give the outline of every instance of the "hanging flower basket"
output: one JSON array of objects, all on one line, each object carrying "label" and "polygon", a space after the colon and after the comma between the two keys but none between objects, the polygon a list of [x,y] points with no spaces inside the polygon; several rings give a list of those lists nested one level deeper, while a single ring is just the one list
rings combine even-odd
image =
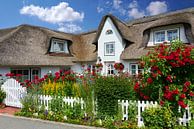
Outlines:
[{"label": "hanging flower basket", "polygon": [[103,64],[101,63],[98,63],[94,66],[98,69],[103,67]]},{"label": "hanging flower basket", "polygon": [[116,63],[115,62],[114,67],[117,71],[123,71],[124,67],[125,66],[121,63]]}]

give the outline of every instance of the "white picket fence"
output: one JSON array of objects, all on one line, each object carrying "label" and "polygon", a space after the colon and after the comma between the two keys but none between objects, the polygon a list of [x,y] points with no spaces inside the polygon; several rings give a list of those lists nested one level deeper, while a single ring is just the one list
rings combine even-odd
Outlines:
[{"label": "white picket fence", "polygon": [[[149,101],[136,101],[124,100],[120,101],[119,99],[118,103],[120,104],[122,110],[123,118],[121,119],[126,120],[128,120],[129,119],[128,114],[128,110],[131,104],[136,104],[136,105],[138,109],[137,120],[138,118],[138,127],[144,126],[143,119],[141,116],[141,114],[146,108],[150,107],[154,107],[158,106],[158,103],[157,102]],[[185,110],[184,114],[182,118],[179,118],[179,124],[182,125],[186,126],[192,118],[193,119],[194,119],[194,115],[192,114],[191,113],[189,109],[190,108],[186,108],[186,112]]]},{"label": "white picket fence", "polygon": [[[82,98],[67,97],[63,97],[63,102],[68,105],[72,107],[77,103],[81,105],[81,109],[84,109],[84,102]],[[52,96],[46,95],[40,95],[39,97],[40,105],[45,107],[46,110],[48,110],[51,103],[51,100],[54,98]]]},{"label": "white picket fence", "polygon": [[4,102],[7,106],[11,106],[21,108],[22,106],[21,102],[20,101],[20,100],[22,97],[23,96],[26,94],[27,94],[26,88],[21,86],[20,83],[15,80],[16,79],[11,78],[9,79],[7,79],[3,85],[2,84],[1,88],[5,93],[6,91],[6,97],[4,101]]}]

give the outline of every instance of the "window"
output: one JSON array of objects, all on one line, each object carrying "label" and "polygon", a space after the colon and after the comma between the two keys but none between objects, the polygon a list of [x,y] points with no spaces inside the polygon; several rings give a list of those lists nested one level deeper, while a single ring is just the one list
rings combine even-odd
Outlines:
[{"label": "window", "polygon": [[105,55],[114,55],[115,53],[115,43],[113,42],[108,42],[110,43],[105,43]]},{"label": "window", "polygon": [[35,79],[35,75],[36,76],[40,77],[40,69],[31,69],[31,80]]},{"label": "window", "polygon": [[165,40],[165,31],[159,31],[161,32],[156,32],[155,35],[155,42],[164,42]]},{"label": "window", "polygon": [[61,40],[52,40],[51,51],[52,52],[60,52],[69,53],[68,48],[68,46],[67,41]]},{"label": "window", "polygon": [[[26,80],[33,80],[35,76],[39,76],[40,78],[40,69],[36,68],[37,69],[34,68],[30,69],[32,68],[27,69],[29,68],[26,69],[18,68],[13,68],[12,70],[11,68],[11,73],[14,73],[15,76],[16,74],[15,78],[20,79],[22,82]],[[16,77],[17,75],[18,74],[22,75],[23,76]]]},{"label": "window", "polygon": [[89,70],[90,70],[91,74],[93,72],[95,72],[95,65],[89,64],[87,65]]},{"label": "window", "polygon": [[142,73],[143,70],[141,69],[139,65],[135,63],[131,63],[129,66],[129,73],[132,75],[136,75],[140,73]]},{"label": "window", "polygon": [[112,63],[106,63],[106,74],[109,75],[114,75],[115,73],[114,64]]},{"label": "window", "polygon": [[167,32],[167,36],[169,37],[167,37],[168,41],[170,41],[174,40],[178,38],[178,30],[176,29],[172,30],[168,30]]},{"label": "window", "polygon": [[17,78],[17,79],[21,79],[21,81],[28,80],[30,79],[29,76],[30,78],[29,74],[30,76],[29,69],[11,69],[11,74],[12,72],[15,76],[15,78],[17,77],[16,76],[20,74],[21,75],[23,75]]},{"label": "window", "polygon": [[106,32],[106,35],[113,34],[113,31],[110,29],[109,28]]},{"label": "window", "polygon": [[179,38],[179,29],[177,28],[173,29],[169,29],[165,30],[157,31],[154,32],[154,41],[156,44],[161,43],[165,42],[163,41],[172,42],[170,41],[175,40]]}]

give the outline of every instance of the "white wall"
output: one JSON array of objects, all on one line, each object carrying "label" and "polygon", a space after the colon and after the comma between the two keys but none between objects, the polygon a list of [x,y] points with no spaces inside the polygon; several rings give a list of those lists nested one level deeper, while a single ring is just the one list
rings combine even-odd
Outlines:
[{"label": "white wall", "polygon": [[[121,54],[124,49],[125,45],[125,43],[123,43],[122,38],[117,29],[114,25],[111,19],[110,18],[106,18],[108,19],[106,20],[103,28],[99,37],[98,42],[98,57],[102,58],[101,59],[101,63],[105,66],[104,62],[121,62],[120,57]],[[111,56],[105,56],[105,43],[107,42],[115,42],[115,55]],[[106,32],[108,30],[111,29],[113,32],[113,34],[111,34],[107,35]],[[102,73],[105,73],[106,69],[103,67]]]},{"label": "white wall", "polygon": [[[71,66],[71,70],[74,71],[74,72],[79,74],[80,73],[84,73],[82,72],[88,68],[88,65],[93,65],[97,63],[95,62],[88,62],[86,63],[81,63],[83,64],[79,63],[74,64],[76,65]],[[82,67],[83,66],[85,67]]]},{"label": "white wall", "polygon": [[53,67],[41,67],[41,77],[45,77],[43,76],[45,75],[50,71],[53,73],[51,74],[56,74],[54,73],[59,72],[60,68],[61,67],[57,67],[51,66]]},{"label": "white wall", "polygon": [[79,63],[74,64],[76,65],[71,66],[71,70],[77,73],[82,73],[83,72],[82,67],[83,66]]},{"label": "white wall", "polygon": [[8,73],[10,72],[10,68],[8,67],[0,67],[0,74],[4,76]]},{"label": "white wall", "polygon": [[184,26],[181,24],[176,24],[178,25],[173,25],[161,27],[158,27],[151,30],[150,34],[150,38],[148,44],[148,46],[154,46],[155,45],[154,40],[154,31],[164,30],[176,28],[179,28],[180,33],[179,31],[180,34],[179,37],[180,35],[179,39],[184,43],[188,43],[188,41],[185,35],[185,33]]}]

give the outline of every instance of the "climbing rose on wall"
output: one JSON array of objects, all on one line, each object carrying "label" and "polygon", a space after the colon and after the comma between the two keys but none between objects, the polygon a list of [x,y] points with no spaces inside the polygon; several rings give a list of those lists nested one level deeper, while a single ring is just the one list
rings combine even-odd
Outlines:
[{"label": "climbing rose on wall", "polygon": [[[182,42],[178,41],[174,41],[169,45],[161,44],[152,50],[148,52],[146,56],[143,56],[140,65],[144,66],[144,71],[141,77],[136,80],[137,81],[134,86],[134,89],[140,99],[144,100],[147,99],[156,101],[157,100],[159,101],[161,105],[167,105],[174,108],[177,112],[179,106],[185,109],[188,105],[188,101],[192,100],[194,95],[193,96],[194,86],[194,73],[193,75],[194,69],[194,60],[192,57],[192,52],[193,46],[185,45]],[[149,96],[147,97],[144,96]]]}]

